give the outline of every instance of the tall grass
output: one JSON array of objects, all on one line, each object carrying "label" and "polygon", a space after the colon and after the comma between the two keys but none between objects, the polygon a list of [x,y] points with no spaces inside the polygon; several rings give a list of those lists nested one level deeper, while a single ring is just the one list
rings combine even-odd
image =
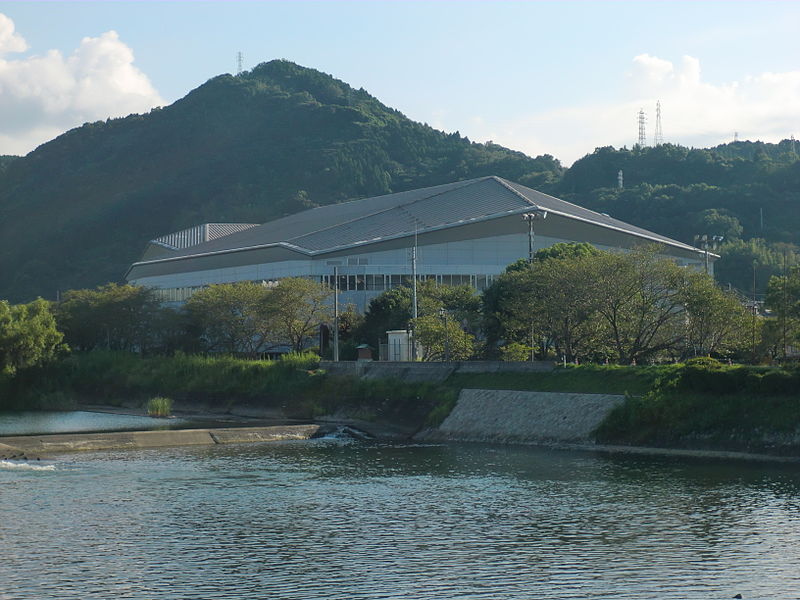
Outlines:
[{"label": "tall grass", "polygon": [[96,351],[82,354],[75,354],[39,373],[37,378],[53,387],[69,388],[82,396],[99,402],[113,403],[115,398],[133,398],[168,392],[172,397],[214,404],[224,404],[230,400],[257,399],[262,401],[277,400],[309,387],[319,363],[317,358],[307,354],[289,355],[284,359],[276,361],[254,361],[225,356],[212,356],[177,354],[173,356],[143,357],[128,353]]},{"label": "tall grass", "polygon": [[154,417],[169,417],[172,412],[173,401],[169,398],[161,396],[156,396],[148,400],[147,407],[148,415]]}]

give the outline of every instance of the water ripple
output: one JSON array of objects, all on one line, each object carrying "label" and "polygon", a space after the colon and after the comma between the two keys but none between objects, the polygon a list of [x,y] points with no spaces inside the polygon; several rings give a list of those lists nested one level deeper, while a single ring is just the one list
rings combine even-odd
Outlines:
[{"label": "water ripple", "polygon": [[96,598],[166,599],[203,598],[314,600],[318,599],[509,600],[586,598],[665,599],[751,598],[798,599],[800,575],[800,475],[785,468],[653,459],[599,457],[588,454],[486,446],[343,444],[327,441],[78,455],[61,460],[50,477],[37,477],[15,468],[0,469],[0,600]]}]

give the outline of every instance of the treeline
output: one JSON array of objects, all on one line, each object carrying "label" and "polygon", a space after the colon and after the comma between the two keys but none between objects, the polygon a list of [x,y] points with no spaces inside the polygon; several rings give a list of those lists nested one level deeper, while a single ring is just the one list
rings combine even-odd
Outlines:
[{"label": "treeline", "polygon": [[[437,286],[431,281],[418,282],[418,317],[412,320],[412,289],[407,285],[389,290],[372,300],[363,316],[345,306],[338,323],[342,359],[355,359],[357,346],[366,343],[376,352],[388,330],[411,330],[419,348],[418,358],[425,361],[485,359],[518,360],[543,359],[576,362],[629,364],[682,361],[695,356],[712,356],[746,362],[771,361],[782,357],[800,339],[800,268],[794,268],[784,277],[772,277],[767,296],[768,317],[758,316],[706,274],[682,267],[658,254],[657,246],[626,253],[603,252],[586,243],[556,245],[538,252],[532,264],[523,259],[509,266],[482,294],[467,286]],[[288,278],[271,287],[249,282],[213,285],[198,291],[182,307],[163,306],[153,289],[110,284],[94,289],[68,291],[57,304],[39,300],[27,305],[0,304],[0,365],[6,373],[49,359],[69,348],[76,351],[113,350],[145,354],[210,353],[257,357],[267,352],[303,351],[309,348],[326,356],[331,356],[332,290],[305,278]]]},{"label": "treeline", "polygon": [[[717,280],[749,294],[754,291],[761,300],[771,277],[782,273],[784,261],[790,266],[800,263],[800,162],[794,143],[789,139],[776,144],[753,142],[735,142],[708,149],[695,149],[669,144],[652,147],[620,148],[602,147],[573,164],[554,187],[553,192],[573,202],[687,243],[693,243],[696,235],[723,236],[724,242],[713,251],[722,255],[716,266]],[[617,186],[617,173],[622,170],[624,178],[624,188]]]},{"label": "treeline", "polygon": [[[655,247],[623,254],[600,251],[585,243],[557,245],[537,253],[532,264],[522,260],[510,266],[479,296],[470,287],[440,288],[421,286],[420,318],[414,323],[407,322],[411,309],[410,289],[392,289],[371,302],[361,324],[354,328],[353,339],[374,339],[388,329],[413,327],[418,340],[434,360],[447,353],[454,359],[478,358],[512,360],[548,359],[632,364],[647,362],[684,360],[692,356],[711,355],[747,360],[753,358],[753,317],[734,296],[717,286],[709,275],[681,267],[658,255]],[[756,353],[760,355],[763,320],[756,319]]]}]

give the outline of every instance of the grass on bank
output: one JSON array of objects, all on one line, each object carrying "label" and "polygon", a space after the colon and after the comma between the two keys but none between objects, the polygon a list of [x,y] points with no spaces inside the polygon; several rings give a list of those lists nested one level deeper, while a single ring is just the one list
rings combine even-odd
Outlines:
[{"label": "grass on bank", "polygon": [[172,412],[173,401],[169,398],[161,396],[157,396],[149,399],[146,406],[148,415],[152,417],[169,417]]},{"label": "grass on bank", "polygon": [[695,359],[657,378],[651,390],[639,397],[628,396],[623,404],[612,412],[597,429],[597,440],[602,443],[699,447],[768,451],[781,445],[788,452],[800,447],[800,371],[771,367],[729,366],[710,359]]},{"label": "grass on bank", "polygon": [[677,369],[678,365],[662,365],[637,367],[610,365],[582,365],[556,369],[549,372],[519,372],[454,374],[445,382],[449,386],[458,389],[491,389],[560,392],[618,394],[642,395],[651,389],[657,379]]}]

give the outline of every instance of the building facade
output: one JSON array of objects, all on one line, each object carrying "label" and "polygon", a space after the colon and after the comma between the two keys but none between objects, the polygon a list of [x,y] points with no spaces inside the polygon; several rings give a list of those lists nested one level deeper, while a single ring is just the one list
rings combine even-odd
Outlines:
[{"label": "building facade", "polygon": [[[165,302],[184,302],[196,290],[211,284],[247,281],[270,283],[286,277],[310,277],[333,287],[337,276],[341,304],[351,304],[362,313],[371,299],[386,290],[409,283],[415,269],[419,281],[431,279],[442,285],[468,284],[481,291],[511,263],[528,256],[532,238],[533,251],[561,242],[587,242],[603,250],[624,250],[647,244],[660,244],[663,254],[688,267],[704,269],[705,253],[699,249],[497,177],[487,177],[311,209],[261,225],[243,224],[206,224],[151,241],[141,260],[131,265],[125,277],[130,283],[155,288]],[[203,230],[215,235],[199,235]],[[539,217],[530,223],[531,214]]]}]

